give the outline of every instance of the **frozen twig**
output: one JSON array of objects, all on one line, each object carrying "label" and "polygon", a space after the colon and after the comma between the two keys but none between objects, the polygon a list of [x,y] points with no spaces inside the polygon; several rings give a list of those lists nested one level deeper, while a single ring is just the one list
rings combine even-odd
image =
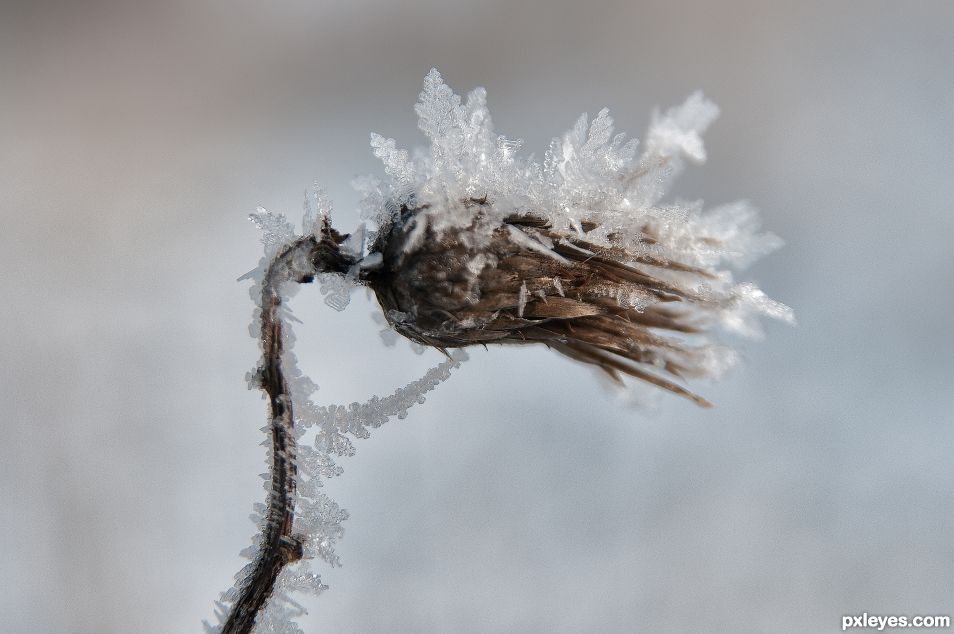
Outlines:
[{"label": "frozen twig", "polygon": [[302,558],[303,546],[301,539],[293,533],[297,471],[293,402],[283,366],[282,286],[287,282],[311,283],[318,272],[339,271],[351,264],[340,252],[329,231],[323,240],[310,236],[301,238],[283,248],[274,258],[266,271],[262,286],[261,343],[263,354],[259,375],[261,386],[268,397],[272,451],[271,483],[259,552],[252,571],[246,578],[222,628],[224,634],[244,634],[252,631],[257,615],[271,595],[277,578],[285,566]]}]

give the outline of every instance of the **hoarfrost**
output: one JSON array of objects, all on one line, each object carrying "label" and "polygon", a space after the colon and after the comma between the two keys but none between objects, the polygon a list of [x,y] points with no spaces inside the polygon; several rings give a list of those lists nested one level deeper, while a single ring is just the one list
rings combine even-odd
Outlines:
[{"label": "hoarfrost", "polygon": [[294,235],[294,228],[282,214],[274,214],[259,206],[249,217],[262,232],[261,240],[265,249],[265,257],[270,260],[280,248],[289,243]]},{"label": "hoarfrost", "polygon": [[[297,438],[297,479],[293,533],[302,543],[303,559],[283,568],[265,608],[256,616],[255,633],[289,633],[302,632],[293,620],[306,613],[305,608],[289,596],[293,592],[319,593],[326,588],[312,571],[309,563],[317,558],[332,566],[341,565],[334,547],[343,534],[343,524],[349,514],[322,491],[323,481],[341,474],[342,470],[334,457],[354,455],[353,438],[367,438],[371,431],[394,417],[404,419],[412,406],[425,402],[425,395],[446,379],[468,356],[463,350],[457,350],[422,376],[384,397],[373,396],[367,402],[324,406],[316,405],[310,398],[319,387],[298,369],[293,349],[295,336],[289,322],[297,322],[286,303],[297,291],[298,284],[283,282],[281,286],[282,303],[279,312],[286,326],[282,329],[282,369],[288,381]],[[285,216],[259,208],[251,217],[263,232],[262,241],[266,255],[259,267],[242,277],[254,281],[249,293],[257,303],[261,301],[264,274],[269,262],[278,252],[298,238]],[[221,595],[215,610],[217,625],[204,623],[206,632],[219,633],[244,584],[252,573],[261,548],[261,531],[266,520],[267,506],[256,502],[250,517],[257,529],[250,546],[240,553],[251,562],[235,575],[235,585]],[[351,275],[326,273],[317,276],[325,304],[342,311],[348,304],[355,283]],[[332,206],[317,186],[305,199],[302,227],[304,236],[320,231]],[[260,336],[262,307],[257,304],[249,332],[258,341]],[[250,389],[260,389],[263,371],[257,369],[245,375]],[[286,275],[293,278],[296,270],[305,270],[306,263],[299,263],[293,258]],[[267,462],[271,464],[272,443],[266,440]],[[270,473],[263,476],[266,491],[270,490]],[[392,320],[401,321],[406,315],[391,314]],[[363,234],[354,242],[364,248]],[[306,442],[305,435],[314,431],[314,439]],[[262,431],[271,433],[267,424]]]},{"label": "hoarfrost", "polygon": [[327,305],[337,311],[343,311],[350,304],[350,294],[354,287],[353,283],[341,275],[336,273],[323,273],[319,275],[319,287],[321,294],[325,296],[324,300]]},{"label": "hoarfrost", "polygon": [[524,312],[528,299],[529,294],[527,286],[525,281],[523,281],[519,290],[518,303],[518,316],[522,318],[524,314]]},{"label": "hoarfrost", "polygon": [[320,229],[323,222],[328,220],[332,212],[332,203],[324,190],[315,183],[310,191],[306,191],[303,207],[302,235],[316,235]]},{"label": "hoarfrost", "polygon": [[754,284],[748,283],[742,283],[733,288],[727,307],[721,314],[722,325],[728,330],[743,336],[753,338],[762,338],[764,334],[758,319],[761,316],[777,319],[792,324],[796,323],[792,309],[784,304],[770,298]]},{"label": "hoarfrost", "polygon": [[719,115],[719,108],[698,91],[691,95],[683,105],[671,108],[664,114],[654,113],[646,144],[647,157],[654,157],[658,160],[683,156],[695,163],[703,163],[706,159],[706,153],[701,135]]},{"label": "hoarfrost", "polygon": [[[701,201],[662,202],[670,184],[687,162],[701,164],[707,159],[702,135],[719,114],[719,108],[699,91],[691,94],[683,104],[654,113],[640,154],[638,141],[615,132],[613,119],[604,107],[591,122],[584,113],[564,136],[553,139],[541,163],[518,155],[519,142],[511,142],[494,131],[483,88],[472,91],[464,101],[452,91],[435,68],[428,73],[414,111],[431,146],[412,160],[390,139],[374,135],[371,149],[383,161],[389,180],[364,180],[365,203],[377,208],[364,216],[385,225],[393,215],[380,212],[395,201],[411,201],[421,209],[406,249],[413,250],[428,229],[436,233],[471,226],[470,240],[487,239],[510,211],[529,210],[544,217],[555,229],[566,229],[600,247],[620,247],[659,263],[653,275],[681,283],[686,274],[665,267],[671,261],[707,269],[709,277],[706,288],[697,296],[701,318],[736,334],[757,334],[759,316],[790,321],[791,310],[754,293],[758,289],[735,285],[731,271],[720,266],[742,269],[760,256],[779,248],[783,242],[773,234],[760,232],[757,210],[744,200],[705,210]],[[506,226],[514,243],[562,260],[550,244],[535,239],[532,232]],[[616,298],[621,305],[642,309],[660,300],[651,296],[630,293]],[[487,200],[485,205],[460,205],[459,200]],[[554,279],[553,286],[562,295],[562,284]]]}]

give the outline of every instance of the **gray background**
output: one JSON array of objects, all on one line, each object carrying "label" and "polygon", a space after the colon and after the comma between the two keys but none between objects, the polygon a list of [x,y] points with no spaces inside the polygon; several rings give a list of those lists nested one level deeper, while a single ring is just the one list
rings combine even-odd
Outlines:
[{"label": "gray background", "polygon": [[[706,138],[710,161],[677,181],[677,194],[718,203],[749,197],[788,245],[744,274],[797,311],[798,328],[769,324],[765,343],[744,345],[746,364],[719,384],[694,386],[718,406],[709,412],[669,397],[657,411],[636,410],[611,397],[592,372],[543,349],[482,349],[422,406],[363,440],[330,493],[352,514],[339,550],[345,567],[321,572],[333,589],[309,604],[306,630],[359,632],[836,631],[844,613],[954,614],[954,526],[952,285],[953,5],[948,2],[759,3],[507,2],[324,3],[217,1],[156,3],[6,3],[0,14],[0,237],[3,442],[0,446],[0,632],[195,632],[236,570],[253,529],[246,515],[262,494],[264,404],[242,378],[256,361],[247,284],[234,282],[259,259],[258,233],[245,217],[257,204],[298,217],[303,189],[317,178],[337,203],[336,223],[347,231],[356,223],[352,176],[381,171],[366,145],[371,130],[412,146],[421,142],[412,108],[425,73],[435,64],[459,93],[485,85],[497,127],[539,154],[583,112],[610,106],[621,129],[642,137],[653,105],[670,106],[700,87],[724,109]],[[392,390],[441,358],[383,346],[362,291],[344,314],[333,313],[310,287],[295,300],[301,364],[321,386],[319,402],[345,402]]]}]

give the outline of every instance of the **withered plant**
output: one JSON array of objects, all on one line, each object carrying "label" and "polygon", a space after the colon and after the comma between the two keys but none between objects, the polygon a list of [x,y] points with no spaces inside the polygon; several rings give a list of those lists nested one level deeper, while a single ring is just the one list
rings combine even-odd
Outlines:
[{"label": "withered plant", "polygon": [[[330,226],[330,205],[318,189],[308,198],[300,235],[282,216],[260,210],[252,217],[264,229],[265,257],[249,277],[256,282],[251,292],[258,305],[253,328],[263,354],[249,384],[264,391],[269,403],[270,471],[266,478],[267,502],[256,509],[260,531],[245,555],[251,560],[219,603],[219,626],[207,626],[211,632],[300,632],[293,619],[305,609],[288,595],[292,591],[325,589],[308,566],[312,558],[338,565],[333,548],[347,514],[320,490],[322,480],[340,474],[335,457],[354,453],[350,437],[363,437],[393,415],[402,416],[464,359],[463,348],[476,344],[543,344],[572,359],[592,365],[621,385],[627,376],[707,406],[708,402],[682,385],[682,379],[718,376],[736,361],[735,353],[715,339],[718,330],[757,337],[759,315],[792,321],[791,309],[766,297],[753,283],[736,283],[726,264],[740,267],[781,244],[772,234],[759,233],[756,212],[742,201],[704,210],[701,202],[663,201],[669,185],[687,162],[703,163],[706,156],[700,136],[719,111],[698,92],[680,106],[654,116],[640,153],[636,141],[617,133],[605,108],[589,123],[585,114],[567,134],[553,140],[542,162],[517,155],[521,143],[494,134],[483,88],[472,91],[463,103],[432,69],[415,109],[431,147],[411,157],[392,140],[372,134],[372,152],[385,163],[386,180],[368,179],[362,184],[364,215],[369,227],[345,236]],[[319,281],[329,306],[345,308],[352,287],[364,285],[373,291],[392,330],[420,345],[444,351],[448,360],[393,395],[358,405],[319,407],[309,399],[316,386],[295,367],[286,301],[298,284]],[[316,432],[312,443],[301,439],[312,426]]]}]

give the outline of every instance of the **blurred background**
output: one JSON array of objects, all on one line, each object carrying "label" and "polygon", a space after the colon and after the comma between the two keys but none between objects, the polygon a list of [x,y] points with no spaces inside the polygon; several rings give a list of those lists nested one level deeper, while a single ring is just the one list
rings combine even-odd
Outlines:
[{"label": "blurred background", "polygon": [[[671,396],[656,410],[636,409],[614,398],[591,371],[543,349],[483,349],[403,421],[392,421],[362,442],[328,491],[349,513],[339,569],[318,568],[331,590],[306,602],[308,632],[818,632],[839,630],[843,614],[954,614],[954,340],[952,336],[954,155],[954,5],[949,2],[383,2],[201,0],[172,2],[4,2],[0,11],[0,249],[3,441],[0,447],[0,632],[193,632],[243,563],[238,554],[252,536],[251,504],[262,500],[264,403],[243,378],[257,360],[247,283],[236,283],[260,258],[259,233],[245,217],[258,205],[299,218],[304,189],[317,179],[336,202],[335,225],[347,231],[358,222],[352,177],[382,171],[368,149],[368,132],[376,131],[408,147],[422,143],[412,108],[427,70],[436,65],[458,93],[485,85],[497,129],[539,154],[581,114],[609,106],[620,128],[641,138],[653,106],[669,107],[701,87],[724,111],[706,136],[709,164],[688,170],[673,191],[714,205],[746,197],[762,210],[764,225],[788,243],[741,275],[796,309],[798,328],[769,323],[766,342],[742,344],[746,364],[720,383],[692,386],[718,406],[707,412]],[[392,391],[442,360],[439,354],[382,345],[373,302],[357,291],[347,312],[334,313],[309,286],[295,300],[300,365],[321,385],[316,402],[346,402]]]}]

